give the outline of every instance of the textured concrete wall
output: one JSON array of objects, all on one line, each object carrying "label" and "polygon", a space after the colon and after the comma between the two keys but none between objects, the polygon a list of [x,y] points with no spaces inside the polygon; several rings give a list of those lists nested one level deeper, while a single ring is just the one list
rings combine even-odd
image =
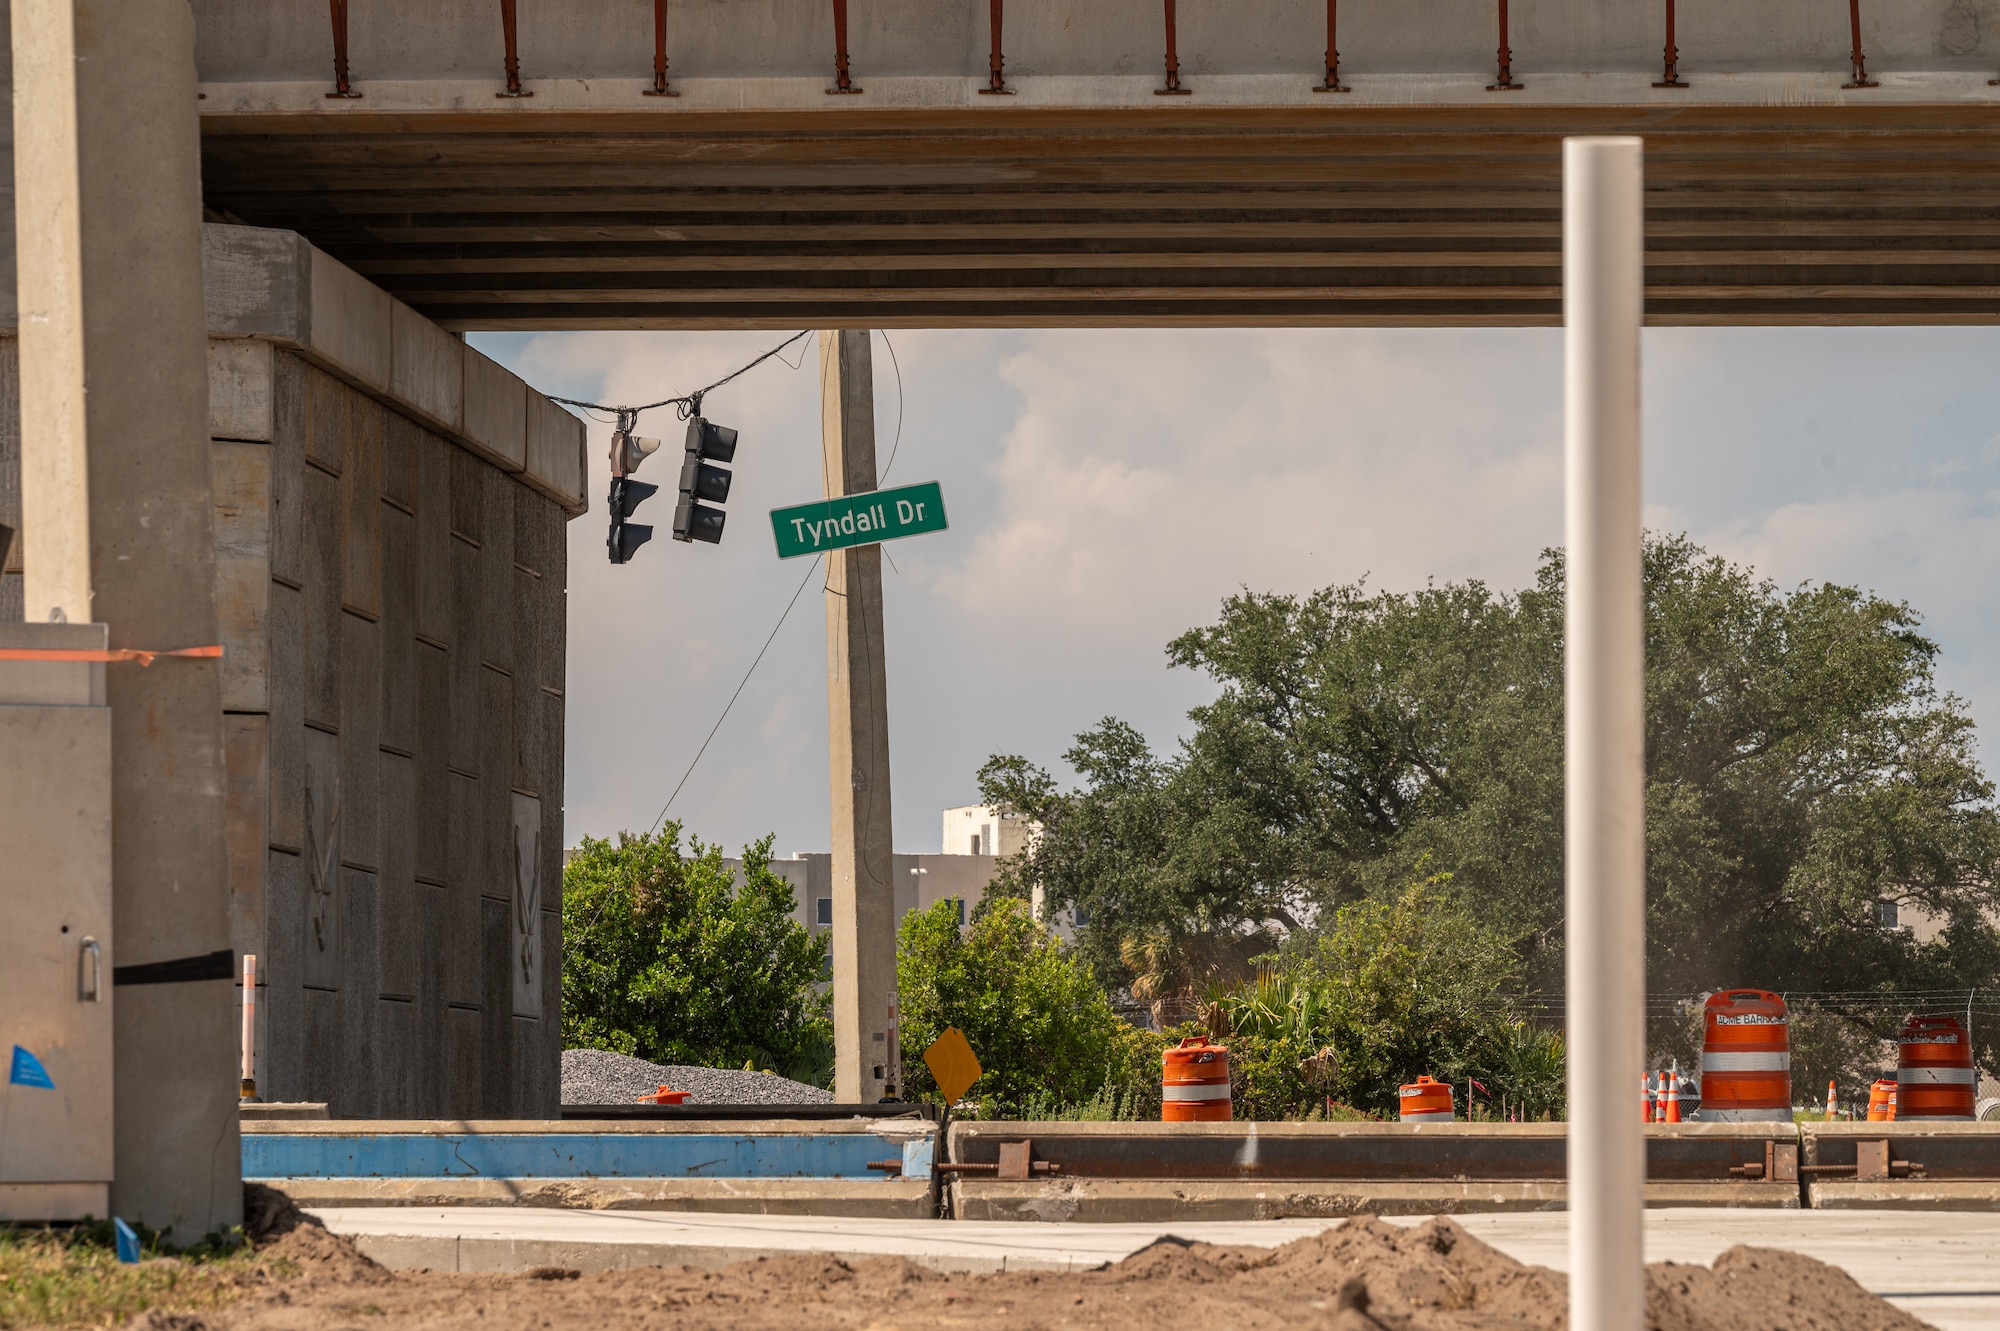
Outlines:
[{"label": "textured concrete wall", "polygon": [[214,439],[221,610],[228,661],[229,836],[235,949],[260,955],[264,1031],[258,1083],[266,1099],[325,1100],[335,1116],[551,1116],[558,1101],[560,877],[566,514],[553,499],[289,350],[255,342],[217,342],[216,419],[251,427]]},{"label": "textured concrete wall", "polygon": [[[583,510],[583,426],[512,375],[288,232],[210,225],[206,235],[208,426],[221,680],[231,947],[260,956],[259,1081],[264,1098],[324,1100],[343,1116],[552,1116],[557,1103],[567,518]],[[20,526],[17,339],[0,334],[0,525]],[[20,573],[0,579],[0,620],[20,619]]]}]

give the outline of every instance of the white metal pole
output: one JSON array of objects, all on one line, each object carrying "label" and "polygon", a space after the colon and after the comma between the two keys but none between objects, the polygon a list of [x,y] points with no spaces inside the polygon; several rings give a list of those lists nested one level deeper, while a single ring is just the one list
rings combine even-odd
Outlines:
[{"label": "white metal pole", "polygon": [[256,958],[254,954],[244,954],[243,959],[243,996],[241,1016],[241,1098],[256,1099],[255,1060],[256,995],[257,975]]},{"label": "white metal pole", "polygon": [[1643,1325],[1644,1129],[1633,1116],[1630,1088],[1644,1076],[1643,656],[1640,479],[1640,336],[1643,298],[1641,141],[1635,137],[1569,138],[1564,143],[1564,310],[1566,369],[1566,791],[1568,1166],[1571,1331],[1638,1331]]}]

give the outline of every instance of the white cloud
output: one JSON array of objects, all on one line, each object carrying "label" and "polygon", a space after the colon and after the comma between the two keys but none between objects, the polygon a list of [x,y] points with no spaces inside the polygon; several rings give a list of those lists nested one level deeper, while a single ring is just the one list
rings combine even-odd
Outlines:
[{"label": "white cloud", "polygon": [[[952,520],[949,532],[892,544],[885,596],[897,838],[909,850],[935,847],[938,808],[974,798],[973,770],[991,752],[1021,752],[1052,767],[1074,732],[1114,712],[1169,745],[1205,682],[1165,668],[1162,646],[1240,586],[1294,592],[1362,578],[1391,589],[1474,576],[1511,588],[1530,578],[1541,547],[1561,541],[1560,338],[1554,331],[898,332],[876,340],[877,431],[893,482],[940,480]],[[1920,330],[1664,330],[1647,334],[1648,521],[1681,530],[1781,581],[1834,577],[1912,601],[1946,649],[1941,674],[2000,725],[1990,569],[2000,548],[1994,332]],[[593,430],[592,513],[572,525],[568,818],[570,836],[650,823],[807,570],[774,557],[764,511],[820,492],[816,351],[798,373],[770,364],[713,396],[708,414],[742,430],[728,536],[719,548],[666,541],[667,497],[640,513],[662,530],[631,566],[604,562],[603,428]],[[827,845],[824,619],[817,589],[808,586],[674,810],[694,828],[732,844],[775,830],[781,852]],[[646,402],[715,379],[777,341],[773,334],[583,334],[480,337],[545,392]],[[674,438],[680,427],[661,412],[643,427]]]}]

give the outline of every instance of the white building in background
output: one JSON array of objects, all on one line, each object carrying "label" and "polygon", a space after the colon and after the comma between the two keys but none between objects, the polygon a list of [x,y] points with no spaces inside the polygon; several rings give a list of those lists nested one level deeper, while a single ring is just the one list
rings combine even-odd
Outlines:
[{"label": "white building in background", "polygon": [[[911,910],[928,910],[941,900],[956,900],[960,927],[967,925],[996,873],[999,860],[1026,847],[1040,829],[1031,820],[1002,816],[990,806],[968,806],[944,811],[943,854],[896,854],[893,858],[898,922]],[[830,852],[797,852],[789,858],[772,860],[770,869],[792,886],[797,902],[793,918],[815,933],[832,926],[831,861]],[[1072,933],[1067,911],[1051,923],[1065,939]],[[733,858],[726,861],[741,883],[741,862]],[[1041,917],[1039,894],[1033,904],[1037,918]]]},{"label": "white building in background", "polygon": [[999,857],[1013,855],[1030,845],[1039,831],[1039,825],[1016,814],[1004,814],[993,805],[951,807],[943,811],[942,847],[945,854]]}]

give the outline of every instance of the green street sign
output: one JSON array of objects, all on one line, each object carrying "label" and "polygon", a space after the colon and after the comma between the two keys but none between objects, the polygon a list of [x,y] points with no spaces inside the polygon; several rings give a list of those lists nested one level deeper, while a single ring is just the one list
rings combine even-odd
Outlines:
[{"label": "green street sign", "polygon": [[940,484],[931,482],[893,489],[858,494],[771,511],[778,555],[782,559],[819,553],[947,529]]}]

